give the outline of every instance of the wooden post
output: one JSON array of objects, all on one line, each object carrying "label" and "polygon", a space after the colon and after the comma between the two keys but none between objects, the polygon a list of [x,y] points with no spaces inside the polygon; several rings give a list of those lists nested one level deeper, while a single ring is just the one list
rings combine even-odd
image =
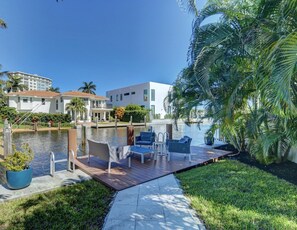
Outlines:
[{"label": "wooden post", "polygon": [[127,126],[127,145],[134,145],[134,126]]},{"label": "wooden post", "polygon": [[166,124],[166,131],[169,135],[169,139],[172,139],[172,124]]},{"label": "wooden post", "polygon": [[70,150],[73,150],[75,158],[77,157],[77,133],[76,129],[69,129],[68,132],[68,155]]},{"label": "wooden post", "polygon": [[82,125],[81,133],[82,147],[85,147],[86,145],[86,126],[84,125]]},{"label": "wooden post", "polygon": [[58,130],[62,129],[61,128],[61,122],[58,122]]},{"label": "wooden post", "polygon": [[115,115],[115,127],[117,130],[117,115]]},{"label": "wooden post", "polygon": [[37,122],[34,122],[34,131],[37,131]]},{"label": "wooden post", "polygon": [[96,117],[96,129],[98,129],[98,114]]},{"label": "wooden post", "polygon": [[144,118],[145,128],[147,125],[146,116],[145,114]]},{"label": "wooden post", "polygon": [[12,154],[12,142],[11,129],[10,125],[9,125],[7,120],[5,120],[3,136],[4,153],[4,158],[11,154]]}]

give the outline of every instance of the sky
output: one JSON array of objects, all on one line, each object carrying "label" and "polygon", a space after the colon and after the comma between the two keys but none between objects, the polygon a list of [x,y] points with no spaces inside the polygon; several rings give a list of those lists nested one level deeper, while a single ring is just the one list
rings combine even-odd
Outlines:
[{"label": "sky", "polygon": [[[169,84],[173,83],[182,69],[187,66],[187,54],[190,41],[194,16],[189,13],[174,0],[65,0],[57,2],[53,0],[0,0],[0,16],[8,25],[8,29],[0,29],[0,63],[2,67],[1,71],[18,71],[43,76],[52,79],[54,87],[59,87],[61,92],[76,90],[86,82],[93,81],[97,87],[96,94],[105,96],[106,91],[131,85],[152,81]],[[205,0],[198,0],[198,8],[205,4]]]}]

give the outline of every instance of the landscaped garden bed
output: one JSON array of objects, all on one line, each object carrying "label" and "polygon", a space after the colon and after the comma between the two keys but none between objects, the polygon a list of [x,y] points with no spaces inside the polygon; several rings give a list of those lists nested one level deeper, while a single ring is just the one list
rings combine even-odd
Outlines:
[{"label": "landscaped garden bed", "polygon": [[45,193],[32,196],[28,198],[24,198],[2,203],[0,205],[0,229],[81,229],[101,229],[106,215],[109,210],[109,205],[113,196],[114,192],[108,188],[97,182],[91,180]]},{"label": "landscaped garden bed", "polygon": [[217,163],[198,168],[178,174],[176,175],[180,180],[186,196],[191,200],[192,206],[203,221],[208,229],[297,229],[297,186],[287,182],[257,168],[251,167],[236,160],[225,160]]},{"label": "landscaped garden bed", "polygon": [[[274,163],[267,165],[259,163],[258,161],[247,152],[242,152],[239,154],[237,154],[229,158],[232,159],[237,160],[248,165],[253,166],[270,173],[278,177],[296,185],[297,185],[297,164],[289,161],[278,163]],[[228,151],[232,151],[234,154],[238,152],[232,145],[228,144],[215,148]]]}]

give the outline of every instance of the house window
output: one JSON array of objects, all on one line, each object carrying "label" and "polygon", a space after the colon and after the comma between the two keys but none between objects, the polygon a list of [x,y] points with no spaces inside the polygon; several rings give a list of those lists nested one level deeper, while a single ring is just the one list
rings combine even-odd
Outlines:
[{"label": "house window", "polygon": [[135,95],[135,92],[131,92],[131,95]]},{"label": "house window", "polygon": [[23,98],[23,103],[28,103],[28,98]]},{"label": "house window", "polygon": [[151,101],[155,101],[155,89],[151,89]]},{"label": "house window", "polygon": [[45,99],[43,98],[41,99],[42,105],[45,105]]},{"label": "house window", "polygon": [[116,101],[118,101],[118,93],[116,96]]},{"label": "house window", "polygon": [[121,95],[120,93],[120,101],[122,101],[123,97],[122,93]]},{"label": "house window", "polygon": [[124,96],[129,96],[131,94],[129,93],[125,93]]},{"label": "house window", "polygon": [[147,101],[148,99],[148,90],[146,89],[144,89],[143,93],[143,97],[144,101]]},{"label": "house window", "polygon": [[113,97],[111,95],[110,97],[110,101],[112,102],[113,101]]},{"label": "house window", "polygon": [[32,96],[30,99],[31,104],[33,101]]},{"label": "house window", "polygon": [[60,101],[56,100],[56,110],[58,110],[58,106],[59,102]]},{"label": "house window", "polygon": [[20,102],[20,97],[18,97],[18,102]]},{"label": "house window", "polygon": [[155,105],[151,105],[151,114],[154,119],[155,113]]},{"label": "house window", "polygon": [[63,102],[63,98],[61,96],[60,100],[61,104]]}]

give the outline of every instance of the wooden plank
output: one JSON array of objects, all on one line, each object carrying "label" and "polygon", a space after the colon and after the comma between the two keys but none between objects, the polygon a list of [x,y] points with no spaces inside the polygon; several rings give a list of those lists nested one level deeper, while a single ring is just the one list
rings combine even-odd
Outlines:
[{"label": "wooden plank", "polygon": [[171,159],[168,163],[166,156],[158,156],[156,161],[153,159],[146,159],[143,165],[140,161],[140,157],[136,156],[132,158],[132,167],[128,168],[126,160],[121,163],[123,164],[114,164],[113,162],[111,172],[109,175],[107,169],[107,163],[102,161],[95,157],[91,157],[90,164],[87,163],[87,157],[77,159],[77,166],[96,180],[116,190],[120,190],[139,184],[176,172],[182,171],[205,164],[212,162],[231,153],[225,151],[213,149],[208,149],[200,147],[192,147],[192,162],[188,162],[188,155],[185,159],[183,154],[175,153],[171,154]]}]

